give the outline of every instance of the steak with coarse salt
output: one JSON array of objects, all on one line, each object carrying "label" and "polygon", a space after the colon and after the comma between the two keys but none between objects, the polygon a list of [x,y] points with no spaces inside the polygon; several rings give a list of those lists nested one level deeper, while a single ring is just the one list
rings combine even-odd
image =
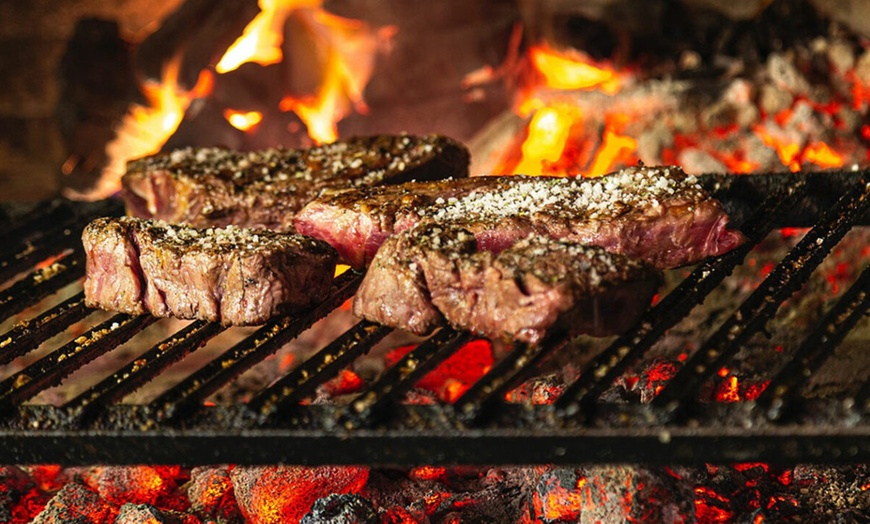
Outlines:
[{"label": "steak with coarse salt", "polygon": [[295,213],[324,190],[417,180],[430,180],[468,176],[469,153],[464,146],[449,138],[441,136],[380,135],[354,138],[308,149],[270,149],[252,152],[242,152],[219,148],[188,148],[131,161],[122,180],[122,193],[129,216],[160,219],[173,223],[184,223],[198,227],[223,227],[229,225],[291,231]]},{"label": "steak with coarse salt", "polygon": [[480,250],[473,234],[462,228],[427,223],[389,238],[375,257],[354,299],[354,313],[363,318],[423,335],[444,324],[490,338],[516,340],[534,344],[555,333],[584,334],[603,336],[621,332],[630,327],[648,306],[661,282],[660,272],[645,263],[595,247],[583,246],[570,241],[553,239],[533,234],[496,254]]},{"label": "steak with coarse salt", "polygon": [[602,247],[609,251],[641,259],[659,268],[671,268],[691,264],[710,256],[722,254],[741,244],[746,239],[739,231],[729,228],[727,215],[721,205],[702,188],[694,176],[688,176],[678,167],[632,167],[598,178],[537,177],[516,176],[494,177],[473,177],[468,179],[409,183],[389,187],[361,188],[325,194],[307,205],[296,217],[296,231],[322,239],[334,246],[347,263],[359,268],[369,262],[383,241],[392,234],[425,222],[462,226],[473,233],[482,249],[498,252],[532,233]]},{"label": "steak with coarse salt", "polygon": [[148,313],[158,316],[213,321],[229,325],[257,325],[275,316],[311,306],[323,300],[330,291],[337,258],[335,251],[324,242],[300,235],[233,227],[200,229],[158,221],[125,217],[96,219],[82,232],[86,258],[85,299],[88,306],[136,315]]}]

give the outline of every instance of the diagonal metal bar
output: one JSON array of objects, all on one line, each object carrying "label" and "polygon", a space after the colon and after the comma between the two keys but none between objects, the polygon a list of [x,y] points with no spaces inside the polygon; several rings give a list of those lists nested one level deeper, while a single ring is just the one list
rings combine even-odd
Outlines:
[{"label": "diagonal metal bar", "polygon": [[348,415],[348,424],[355,426],[367,426],[373,424],[378,417],[383,416],[388,409],[399,401],[402,395],[412,388],[420,379],[473,338],[469,333],[457,332],[447,327],[443,327],[434,335],[407,354],[389,369],[373,384],[351,403]]},{"label": "diagonal metal bar", "polygon": [[45,389],[59,384],[66,376],[97,357],[117,347],[156,321],[156,317],[148,315],[134,316],[119,314],[94,328],[15,374],[0,382],[0,404],[7,408],[25,401]]},{"label": "diagonal metal bar", "polygon": [[360,274],[350,271],[336,278],[333,294],[323,302],[300,316],[287,316],[271,320],[253,334],[163,394],[151,404],[161,418],[173,418],[202,403],[210,395],[294,338],[340,305],[354,294],[362,278]]},{"label": "diagonal metal bar", "polygon": [[316,353],[281,379],[262,391],[247,404],[248,408],[257,414],[261,424],[266,422],[279,412],[299,402],[314,392],[317,387],[337,375],[340,370],[345,368],[357,357],[367,352],[393,329],[366,321],[361,321],[327,346]]},{"label": "diagonal metal bar", "polygon": [[789,361],[776,375],[762,394],[755,400],[757,408],[770,420],[785,420],[793,413],[795,399],[800,389],[814,372],[819,369],[860,319],[865,316],[870,306],[870,267],[866,267],[849,289],[828,312],[813,332],[792,355]]},{"label": "diagonal metal bar", "polygon": [[534,345],[519,343],[500,361],[487,373],[461,396],[454,405],[454,410],[458,418],[467,423],[473,423],[483,418],[486,414],[488,409],[501,403],[507,393],[531,375],[540,361],[546,356],[553,352],[558,351],[567,343],[567,339],[561,338],[555,340],[549,339]]},{"label": "diagonal metal bar", "polygon": [[811,229],[782,262],[773,269],[759,286],[699,350],[692,355],[677,375],[669,382],[652,402],[655,407],[671,414],[686,415],[695,401],[700,386],[738,351],[742,344],[767,322],[786,299],[799,289],[830,251],[854,225],[854,221],[870,207],[870,172],[864,171],[859,183],[841,197],[836,206],[828,210],[817,225]]},{"label": "diagonal metal bar", "polygon": [[[610,386],[616,378],[637,361],[672,327],[682,320],[710,294],[734,269],[761,240],[769,234],[787,201],[781,192],[768,198],[742,228],[747,237],[747,242],[732,251],[703,263],[698,267],[668,295],[648,311],[633,329],[617,338],[610,346],[583,366],[579,378],[566,389],[555,404],[555,409],[563,416],[591,417],[596,401],[604,390]],[[792,188],[789,192],[794,195],[798,188]]]},{"label": "diagonal metal bar", "polygon": [[94,311],[85,306],[83,293],[79,293],[35,318],[21,321],[0,337],[0,365],[5,365],[13,360],[34,350],[45,341],[66,329],[74,323],[86,317]]},{"label": "diagonal metal bar", "polygon": [[24,278],[0,293],[0,322],[6,319],[14,313],[19,312],[76,280],[84,274],[83,252],[79,251],[74,252],[62,257],[45,268],[35,270]]},{"label": "diagonal metal bar", "polygon": [[204,345],[211,339],[225,330],[220,324],[196,320],[177,333],[165,339],[110,376],[62,406],[69,420],[79,420],[100,407],[119,401],[195,350]]}]

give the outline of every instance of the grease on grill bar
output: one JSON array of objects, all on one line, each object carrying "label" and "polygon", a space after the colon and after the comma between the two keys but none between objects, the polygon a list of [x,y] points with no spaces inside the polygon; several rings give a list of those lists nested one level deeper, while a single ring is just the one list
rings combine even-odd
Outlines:
[{"label": "grease on grill bar", "polygon": [[[746,460],[785,462],[870,460],[870,425],[862,420],[870,399],[870,381],[864,380],[851,398],[805,399],[800,391],[862,319],[870,306],[870,270],[866,269],[799,344],[774,368],[768,389],[755,399],[733,405],[702,401],[702,389],[771,320],[786,299],[799,289],[842,237],[857,224],[870,225],[870,175],[867,171],[700,177],[720,199],[750,239],[743,247],[699,265],[644,315],[640,323],[579,367],[579,378],[568,383],[554,405],[516,404],[504,401],[513,389],[542,370],[570,341],[550,340],[540,346],[515,345],[451,404],[415,405],[405,401],[408,392],[473,337],[446,328],[418,344],[354,397],[343,402],[308,404],[315,392],[393,332],[365,321],[331,337],[317,352],[253,395],[248,404],[204,405],[210,397],[331,312],[356,292],[361,276],[351,271],[337,277],[331,298],[304,314],[275,319],[241,340],[147,404],[123,404],[123,400],[217,337],[225,327],[195,321],[150,347],[59,407],[27,401],[62,382],[69,374],[132,339],[156,319],[118,315],[93,321],[73,283],[83,275],[83,254],[73,240],[93,216],[122,212],[116,201],[93,204],[53,203],[22,217],[0,234],[7,247],[0,256],[0,276],[7,280],[0,301],[6,332],[0,336],[0,363],[8,367],[0,382],[0,459],[6,462],[115,463],[365,463],[369,464],[646,462],[670,464]],[[649,403],[612,401],[604,394],[691,313],[705,312],[701,306],[777,226],[813,226],[729,317],[705,339]],[[22,369],[9,366],[56,335],[69,339]],[[72,331],[78,321],[88,325],[84,334]],[[30,312],[41,299],[43,311]],[[47,268],[33,266],[45,259]]]}]

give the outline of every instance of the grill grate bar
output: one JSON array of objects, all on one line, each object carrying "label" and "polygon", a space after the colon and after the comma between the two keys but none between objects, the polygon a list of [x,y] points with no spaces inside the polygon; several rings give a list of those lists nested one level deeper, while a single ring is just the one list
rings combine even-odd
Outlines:
[{"label": "grill grate bar", "polygon": [[[681,321],[717,287],[761,240],[769,234],[787,201],[782,190],[764,201],[754,214],[743,226],[748,242],[719,257],[705,262],[698,267],[670,293],[646,313],[637,326],[627,333],[622,335],[607,348],[582,368],[579,378],[566,389],[555,404],[555,409],[564,416],[574,416],[591,417],[598,398],[627,368],[636,362],[672,327]],[[793,194],[803,188],[792,188],[788,191]]]},{"label": "grill grate bar", "polygon": [[35,241],[18,246],[20,250],[0,261],[0,282],[4,282],[9,280],[19,273],[27,270],[36,264],[58,253],[75,249],[80,245],[80,236],[74,235],[72,229],[65,229],[43,236]]},{"label": "grill grate bar", "polygon": [[71,325],[94,312],[85,306],[83,292],[78,294],[33,319],[27,319],[19,322],[4,334],[0,336],[0,365],[5,365],[13,360],[34,350],[45,341],[66,329]]},{"label": "grill grate bar", "polygon": [[759,410],[770,420],[784,420],[794,413],[794,404],[799,390],[813,373],[818,370],[855,325],[867,312],[870,307],[870,266],[868,266],[825,316],[813,332],[792,355],[789,361],[773,379],[756,401]]},{"label": "grill grate bar", "polygon": [[258,414],[261,425],[265,423],[277,413],[300,402],[306,397],[312,394],[318,386],[329,380],[359,356],[367,352],[378,342],[391,332],[391,328],[365,321],[361,321],[337,339],[311,357],[275,383],[262,391],[247,404],[249,409]]},{"label": "grill grate bar", "polygon": [[29,238],[49,228],[58,223],[66,221],[75,215],[73,209],[64,200],[54,200],[45,205],[40,205],[14,220],[12,224],[0,231],[0,242],[2,259],[12,255],[19,246],[27,242]]},{"label": "grill grate bar", "polygon": [[491,407],[502,403],[505,395],[525,379],[529,377],[541,360],[552,352],[558,351],[565,346],[568,340],[563,337],[556,340],[550,339],[534,345],[522,343],[517,343],[511,351],[457,400],[454,406],[455,411],[460,419],[469,424],[477,422],[483,419]]},{"label": "grill grate bar", "polygon": [[20,404],[47,388],[58,384],[68,375],[97,357],[113,349],[156,321],[155,317],[148,315],[133,316],[120,314],[113,317],[15,374],[0,382],[0,403],[7,406]]},{"label": "grill grate bar", "polygon": [[212,338],[221,333],[225,328],[219,324],[196,320],[177,333],[165,339],[110,376],[66,404],[63,408],[69,421],[79,421],[97,408],[119,401],[195,350],[204,345]]},{"label": "grill grate bar", "polygon": [[163,394],[151,404],[162,418],[174,418],[205,401],[206,398],[230,381],[268,356],[335,309],[355,293],[361,280],[361,275],[352,271],[348,271],[335,279],[333,294],[320,304],[300,316],[291,315],[275,319],[267,323],[253,334],[228,350],[220,357],[214,360]]},{"label": "grill grate bar", "polygon": [[401,396],[409,390],[424,376],[471,339],[471,334],[458,332],[444,326],[433,336],[408,353],[383,374],[380,378],[352,402],[348,423],[354,426],[369,426],[389,408],[398,402]]},{"label": "grill grate bar", "polygon": [[60,258],[47,267],[35,270],[24,278],[0,293],[0,321],[7,319],[11,315],[21,311],[78,279],[84,274],[83,253],[79,249]]},{"label": "grill grate bar", "polygon": [[763,327],[765,322],[773,315],[785,299],[795,292],[853,225],[855,220],[870,207],[870,172],[866,171],[862,174],[861,182],[841,197],[836,206],[830,209],[787,256],[773,269],[759,286],[699,350],[694,353],[672,380],[668,382],[652,402],[657,409],[662,409],[670,416],[680,411],[679,416],[686,415],[693,405],[701,385],[738,351],[740,346],[753,334]]}]

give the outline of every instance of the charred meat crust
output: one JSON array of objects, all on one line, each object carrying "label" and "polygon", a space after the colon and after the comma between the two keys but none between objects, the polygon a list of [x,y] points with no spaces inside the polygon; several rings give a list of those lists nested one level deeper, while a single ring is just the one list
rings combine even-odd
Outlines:
[{"label": "charred meat crust", "polygon": [[564,238],[642,259],[660,268],[678,267],[729,251],[746,240],[740,232],[729,228],[727,215],[718,202],[702,189],[695,177],[685,175],[678,167],[636,167],[594,179],[554,177],[474,177],[462,180],[408,183],[389,187],[359,188],[325,194],[309,204],[296,216],[296,230],[328,242],[336,248],[343,260],[356,267],[362,267],[371,261],[380,244],[389,236],[423,222],[458,225],[473,232],[481,248],[497,252],[534,232],[552,238]]},{"label": "charred meat crust", "polygon": [[354,138],[308,149],[291,150],[278,148],[252,152],[242,152],[219,148],[188,148],[131,161],[122,180],[122,194],[130,216],[159,219],[201,227],[232,225],[291,231],[295,213],[324,190],[468,176],[469,153],[462,144],[443,136],[380,135]]},{"label": "charred meat crust", "polygon": [[96,219],[86,227],[82,237],[86,255],[86,276],[84,286],[87,305],[136,315],[147,313],[157,316],[220,322],[226,325],[253,325],[262,323],[274,316],[309,307],[323,300],[330,291],[337,255],[326,243],[299,235],[234,227],[199,229],[158,221],[125,217]]},{"label": "charred meat crust", "polygon": [[553,333],[586,334],[601,336],[617,333],[629,328],[647,307],[661,282],[661,274],[649,265],[628,257],[609,253],[602,248],[583,246],[569,241],[531,235],[497,254],[479,250],[473,234],[468,230],[428,223],[390,237],[377,254],[354,300],[354,313],[363,318],[423,335],[445,324],[494,339],[499,338],[538,343]]}]

